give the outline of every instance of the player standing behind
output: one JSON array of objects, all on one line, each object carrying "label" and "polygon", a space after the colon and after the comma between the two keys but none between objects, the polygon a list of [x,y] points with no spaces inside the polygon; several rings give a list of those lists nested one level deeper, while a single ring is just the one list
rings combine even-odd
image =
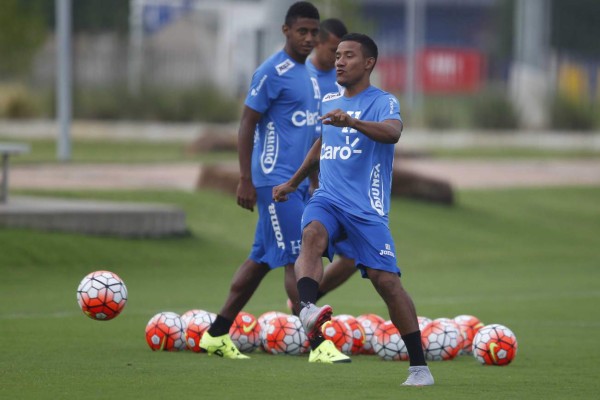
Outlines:
[{"label": "player standing behind", "polygon": [[343,88],[337,84],[336,79],[335,64],[337,47],[342,37],[347,33],[347,29],[341,20],[335,18],[331,18],[322,21],[320,25],[320,30],[317,43],[313,52],[306,62],[306,67],[318,81],[322,95],[334,92],[338,92]]},{"label": "player standing behind", "polygon": [[254,242],[247,260],[243,262],[233,277],[227,298],[215,321],[201,339],[200,347],[213,354],[228,358],[241,359],[248,357],[240,353],[231,340],[228,332],[237,315],[247,303],[266,274],[272,269],[285,266],[284,285],[289,298],[297,302],[298,296],[294,271],[294,264],[298,256],[301,242],[300,220],[307,199],[308,183],[304,181],[298,183],[298,191],[290,200],[289,204],[275,203],[272,199],[272,188],[290,178],[301,164],[313,142],[318,119],[320,92],[315,78],[311,78],[305,66],[305,60],[314,48],[319,30],[319,12],[311,3],[302,1],[292,4],[287,11],[282,31],[286,39],[284,49],[274,54],[257,68],[253,76],[251,86],[245,101],[238,134],[238,151],[240,170],[240,178],[237,190],[237,204],[252,212],[257,205],[258,217]]},{"label": "player standing behind", "polygon": [[401,284],[400,271],[396,264],[395,245],[388,226],[389,203],[395,143],[399,140],[403,126],[400,117],[399,102],[394,96],[370,85],[370,75],[377,61],[378,52],[376,44],[366,35],[353,33],[343,37],[336,53],[336,66],[337,82],[346,88],[344,94],[331,94],[324,97],[322,105],[323,130],[321,139],[314,144],[300,168],[289,181],[272,189],[275,201],[286,201],[311,170],[320,165],[319,186],[307,205],[302,217],[303,245],[295,267],[300,301],[303,306],[299,315],[311,343],[322,339],[315,338],[323,323],[331,318],[332,308],[327,305],[320,307],[315,306],[319,284],[323,275],[322,254],[333,255],[333,244],[341,237],[347,237],[358,267],[364,277],[369,279],[386,304],[391,320],[401,333],[409,354],[410,362],[408,379],[402,384],[413,386],[433,385],[434,381],[425,360],[415,307],[410,297]]}]

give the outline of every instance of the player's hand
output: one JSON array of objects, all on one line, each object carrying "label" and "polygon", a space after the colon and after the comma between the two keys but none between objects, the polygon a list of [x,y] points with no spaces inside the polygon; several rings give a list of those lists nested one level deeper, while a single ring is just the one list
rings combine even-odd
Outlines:
[{"label": "player's hand", "polygon": [[252,179],[246,179],[240,178],[237,189],[237,204],[241,207],[249,210],[253,212],[257,197],[256,190],[251,180]]},{"label": "player's hand", "polygon": [[355,119],[351,117],[348,113],[340,109],[335,110],[331,111],[320,117],[322,123],[326,125],[330,125],[338,127],[353,127],[354,123],[355,123]]},{"label": "player's hand", "polygon": [[291,185],[287,182],[282,184],[281,184],[273,188],[273,200],[276,202],[283,202],[288,200],[288,194],[293,192],[297,189]]}]

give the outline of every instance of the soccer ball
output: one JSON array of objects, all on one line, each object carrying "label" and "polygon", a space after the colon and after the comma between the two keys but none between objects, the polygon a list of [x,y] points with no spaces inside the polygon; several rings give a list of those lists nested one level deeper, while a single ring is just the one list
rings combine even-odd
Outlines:
[{"label": "soccer ball", "polygon": [[338,350],[347,355],[350,355],[353,345],[352,331],[349,325],[345,322],[337,317],[334,317],[322,325],[321,329],[324,339],[332,341]]},{"label": "soccer ball", "polygon": [[383,318],[375,314],[363,314],[356,318],[359,323],[362,327],[365,334],[365,340],[361,352],[363,354],[375,354],[373,347],[373,343],[374,339],[373,336],[375,332],[378,325],[385,322]]},{"label": "soccer ball", "polygon": [[394,360],[396,361],[401,360],[405,361],[409,359],[408,351],[400,333],[390,319],[381,324],[379,324],[374,334],[373,349],[378,356],[384,360]]},{"label": "soccer ball", "polygon": [[261,336],[260,344],[259,346],[261,350],[266,351],[268,351],[264,348],[263,343],[262,336],[264,336],[265,329],[267,328],[267,324],[270,319],[280,316],[287,316],[288,314],[282,312],[276,311],[269,311],[260,315],[257,319],[258,324],[260,327]]},{"label": "soccer ball", "polygon": [[241,311],[236,317],[229,331],[230,336],[233,342],[240,351],[246,353],[251,352],[260,345],[260,327],[255,316],[249,313]]},{"label": "soccer ball", "polygon": [[184,331],[187,327],[187,326],[192,319],[197,315],[202,313],[206,313],[206,311],[201,309],[191,309],[182,314],[181,313],[181,318],[184,325]]},{"label": "soccer ball", "polygon": [[419,328],[419,330],[422,332],[427,325],[431,322],[432,322],[432,319],[423,316],[419,316],[417,317]]},{"label": "soccer ball", "polygon": [[146,340],[150,348],[154,351],[175,351],[184,350],[186,346],[184,335],[183,323],[179,315],[173,312],[162,312],[153,316],[149,321],[145,329]]},{"label": "soccer ball", "polygon": [[473,340],[472,352],[474,357],[482,364],[487,365],[496,365],[501,366],[508,365],[515,357],[517,353],[518,345],[515,334],[508,327],[498,324],[491,324],[483,327],[478,331]]},{"label": "soccer ball", "polygon": [[199,346],[202,336],[210,327],[216,318],[216,314],[206,311],[200,311],[195,314],[193,318],[189,321],[184,329],[185,339],[186,344],[189,349],[195,352],[201,352],[203,351]]},{"label": "soccer ball", "polygon": [[356,318],[350,315],[345,314],[339,315],[336,318],[347,323],[349,326],[351,331],[351,335],[353,340],[351,350],[351,354],[358,354],[362,351],[365,341],[365,332],[361,324],[357,320]]},{"label": "soccer ball", "polygon": [[272,318],[266,323],[266,327],[262,332],[261,337],[262,345],[266,352],[273,354],[280,354],[299,355],[305,353],[309,347],[309,343],[299,318],[292,315],[285,315]]},{"label": "soccer ball", "polygon": [[485,326],[477,317],[470,315],[459,315],[454,318],[454,320],[458,325],[461,331],[463,338],[463,347],[459,354],[472,354],[472,342],[475,335],[481,327]]},{"label": "soccer ball", "polygon": [[257,319],[257,321],[262,330],[264,330],[267,326],[268,321],[273,318],[281,316],[285,316],[289,315],[282,312],[276,311],[269,311],[260,315]]},{"label": "soccer ball", "polygon": [[451,320],[444,318],[433,320],[433,321],[427,325],[421,333],[422,343],[425,353],[426,359],[434,361],[443,360],[450,360],[457,356],[461,349],[463,340],[458,325]]},{"label": "soccer ball", "polygon": [[78,287],[77,292],[77,300],[82,311],[89,317],[96,320],[103,321],[112,319],[119,315],[125,306],[127,301],[127,289],[121,278],[113,272],[100,270],[90,273],[83,278]]}]

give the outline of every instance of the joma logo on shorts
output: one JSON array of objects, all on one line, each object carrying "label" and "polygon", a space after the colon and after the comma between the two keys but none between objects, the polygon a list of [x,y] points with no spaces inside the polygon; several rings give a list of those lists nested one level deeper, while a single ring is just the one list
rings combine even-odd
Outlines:
[{"label": "joma logo on shorts", "polygon": [[395,257],[395,254],[391,251],[391,247],[390,244],[385,244],[385,250],[380,250],[380,251],[379,255],[384,256],[384,255],[387,256]]},{"label": "joma logo on shorts", "polygon": [[278,219],[275,206],[272,202],[268,208],[271,222],[277,243],[277,247],[285,251],[285,246],[284,239]]}]

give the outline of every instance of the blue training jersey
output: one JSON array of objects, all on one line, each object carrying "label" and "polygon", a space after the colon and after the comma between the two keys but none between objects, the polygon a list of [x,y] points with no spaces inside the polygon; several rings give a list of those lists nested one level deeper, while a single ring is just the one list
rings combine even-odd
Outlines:
[{"label": "blue training jersey", "polygon": [[320,88],[321,93],[323,96],[330,93],[335,93],[339,92],[343,88],[337,84],[336,70],[334,68],[328,71],[323,71],[316,68],[309,58],[306,61],[306,68],[308,69],[312,76],[316,77],[318,83]]},{"label": "blue training jersey", "polygon": [[[316,68],[309,58],[307,58],[306,63],[306,67],[312,77],[315,77],[319,86],[322,97],[330,93],[337,93],[343,91],[343,87],[337,84],[337,79],[336,72],[335,68],[328,71],[323,71]],[[321,136],[321,132],[322,128],[320,121],[316,128],[315,135],[315,141]]]},{"label": "blue training jersey", "polygon": [[[360,132],[347,127],[341,128],[330,125],[323,125],[319,180],[320,186],[313,196],[326,196],[345,211],[357,216],[370,219],[380,219],[384,222],[388,223],[389,201],[391,193],[392,174],[394,155],[394,145],[374,141]],[[324,96],[322,104],[322,115],[337,108],[345,111],[353,117],[365,121],[401,120],[399,103],[396,97],[375,87],[371,86],[359,94],[349,98],[341,94],[332,94]]]},{"label": "blue training jersey", "polygon": [[250,89],[245,100],[245,105],[262,114],[255,131],[252,159],[252,179],[255,187],[274,186],[289,180],[302,163],[314,140],[315,130],[319,123],[318,118],[320,99],[320,93],[316,78],[310,76],[305,65],[295,61],[283,50],[276,53],[264,62],[254,73]]}]

